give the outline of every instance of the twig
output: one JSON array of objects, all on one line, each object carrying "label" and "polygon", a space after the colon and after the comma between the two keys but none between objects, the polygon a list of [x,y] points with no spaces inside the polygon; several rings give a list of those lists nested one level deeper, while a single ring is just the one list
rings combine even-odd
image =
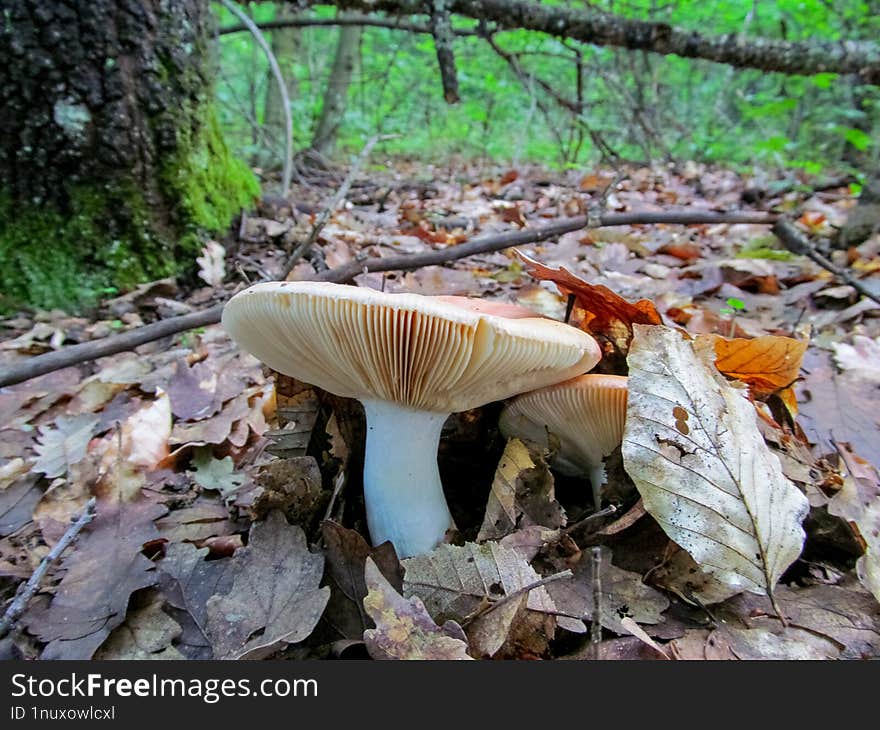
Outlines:
[{"label": "twig", "polygon": [[600,658],[600,647],[602,638],[601,619],[602,594],[601,581],[601,570],[602,558],[601,549],[598,545],[591,549],[592,573],[592,616],[590,638],[590,653],[592,659],[597,660]]},{"label": "twig", "polygon": [[282,197],[286,197],[291,183],[293,160],[293,128],[290,102],[286,84],[278,62],[260,30],[251,18],[229,0],[220,0],[224,7],[237,17],[253,36],[265,54],[278,87],[282,102],[285,126],[285,148],[282,173]]},{"label": "twig", "polygon": [[22,589],[18,593],[0,620],[0,638],[4,637],[24,612],[29,602],[37,591],[43,578],[51,566],[59,559],[62,554],[73,542],[84,527],[91,522],[95,515],[96,497],[91,497],[80,514],[71,524],[58,542],[42,560]]},{"label": "twig", "polygon": [[318,215],[307,239],[303,242],[292,252],[281,276],[281,280],[286,280],[288,276],[301,258],[307,254],[314,244],[322,230],[326,225],[335,210],[348,193],[354,180],[373,148],[379,141],[391,138],[391,136],[381,136],[377,135],[370,138],[359,155],[353,163],[347,175],[331,200]]},{"label": "twig", "polygon": [[617,509],[614,505],[610,505],[602,509],[593,513],[562,530],[562,534],[569,535],[575,532],[594,521],[616,513]]},{"label": "twig", "polygon": [[829,271],[864,296],[880,304],[880,296],[874,293],[847,271],[839,267],[817,251],[811,242],[797,230],[791,222],[784,218],[779,218],[773,226],[772,231],[788,250],[796,254],[806,256],[823,268]]},{"label": "twig", "polygon": [[478,618],[481,618],[501,606],[526,594],[535,589],[556,581],[573,577],[572,570],[565,570],[543,578],[521,587],[500,599],[490,604],[483,609],[478,611],[461,622],[462,627],[466,627]]},{"label": "twig", "polygon": [[[779,217],[765,213],[723,213],[707,211],[608,213],[594,219],[584,216],[562,219],[548,225],[501,234],[477,237],[461,245],[423,253],[376,258],[362,257],[346,265],[329,270],[315,277],[319,281],[345,283],[362,273],[412,269],[446,263],[470,256],[543,241],[570,232],[591,227],[630,225],[663,224],[773,224]],[[65,347],[61,350],[32,357],[0,371],[0,387],[12,385],[70,366],[129,350],[173,334],[218,323],[221,319],[223,303],[200,312],[170,318],[98,340]]]}]

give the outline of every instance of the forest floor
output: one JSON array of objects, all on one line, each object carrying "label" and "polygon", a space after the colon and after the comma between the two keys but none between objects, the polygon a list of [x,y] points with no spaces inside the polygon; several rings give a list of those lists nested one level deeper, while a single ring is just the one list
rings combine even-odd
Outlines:
[{"label": "forest floor", "polygon": [[[498,403],[454,416],[446,423],[439,456],[442,478],[459,531],[454,544],[400,564],[389,546],[368,547],[359,471],[364,433],[360,407],[269,371],[233,343],[217,324],[0,389],[0,606],[6,607],[42,563],[50,570],[0,646],[0,656],[34,658],[438,657],[453,658],[852,658],[880,656],[880,557],[880,307],[813,262],[784,250],[766,225],[660,225],[587,228],[519,249],[548,268],[563,267],[592,285],[602,285],[629,302],[648,300],[667,324],[692,334],[803,343],[803,361],[792,391],[780,383],[754,398],[761,433],[784,473],[809,499],[804,549],[776,587],[776,601],[714,580],[667,536],[646,509],[617,452],[609,457],[605,512],[586,522],[593,508],[588,482],[551,473],[540,450],[499,436]],[[762,210],[788,213],[806,234],[820,238],[842,224],[855,201],[846,187],[813,192],[806,185],[777,195],[771,183],[758,203],[745,204],[742,194],[758,182],[704,166],[560,174],[532,168],[481,175],[472,170],[401,166],[358,181],[289,278],[306,278],[354,260],[451,248],[476,236],[523,229],[597,211]],[[341,180],[296,186],[287,201],[269,196],[219,246],[205,248],[199,280],[154,282],[103,303],[89,318],[56,312],[21,314],[1,322],[0,365],[211,306],[252,282],[277,278]],[[465,295],[514,302],[561,320],[568,304],[552,280],[540,281],[513,251],[505,250],[411,271],[361,274],[354,283],[388,292]],[[829,255],[880,294],[880,235],[857,248]],[[43,561],[83,514],[91,519],[57,563]],[[597,609],[602,632],[589,630]]]}]

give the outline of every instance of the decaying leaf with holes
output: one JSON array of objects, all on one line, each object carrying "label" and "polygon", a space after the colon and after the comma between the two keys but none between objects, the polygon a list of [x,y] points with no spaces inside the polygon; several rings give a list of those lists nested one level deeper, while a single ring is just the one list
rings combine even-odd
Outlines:
[{"label": "decaying leaf with holes", "polygon": [[740,390],[728,385],[709,358],[701,359],[690,342],[674,330],[665,327],[635,325],[632,348],[628,360],[630,368],[628,412],[623,445],[624,464],[642,496],[645,507],[670,538],[690,553],[699,565],[732,586],[752,592],[766,592],[773,600],[773,589],[784,571],[800,554],[805,537],[801,524],[808,511],[807,497],[783,475],[778,458],[768,449],[757,427],[755,409]]}]

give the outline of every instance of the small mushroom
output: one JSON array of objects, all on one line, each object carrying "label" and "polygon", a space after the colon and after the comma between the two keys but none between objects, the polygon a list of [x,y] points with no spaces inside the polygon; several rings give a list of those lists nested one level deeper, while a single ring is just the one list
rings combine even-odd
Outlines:
[{"label": "small mushroom", "polygon": [[588,374],[518,396],[509,403],[502,412],[499,426],[506,437],[517,436],[547,447],[549,443],[548,433],[559,439],[559,448],[551,465],[564,474],[576,476],[589,475],[596,508],[599,509],[601,488],[605,481],[604,460],[622,441],[627,403],[627,378],[623,376]]},{"label": "small mushroom", "polygon": [[390,540],[401,558],[432,550],[454,524],[442,489],[436,457],[442,425],[450,413],[471,409],[524,391],[558,382],[591,369],[602,355],[597,344],[590,335],[562,323],[538,317],[527,310],[460,298],[385,293],[353,286],[315,282],[276,282],[257,284],[235,295],[225,306],[222,321],[227,332],[240,345],[274,369],[338,395],[357,399],[364,405],[367,421],[364,486],[368,526],[374,545]]}]

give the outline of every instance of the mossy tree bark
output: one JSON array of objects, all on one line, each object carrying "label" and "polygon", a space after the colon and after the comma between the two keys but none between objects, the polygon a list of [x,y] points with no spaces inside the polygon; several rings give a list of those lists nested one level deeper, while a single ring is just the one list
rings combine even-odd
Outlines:
[{"label": "mossy tree bark", "polygon": [[0,192],[0,307],[9,308],[24,303],[46,306],[76,306],[95,298],[107,286],[123,287],[148,278],[169,275],[192,261],[202,235],[224,229],[241,207],[250,203],[259,190],[250,171],[231,156],[220,135],[212,103],[211,49],[213,22],[207,0],[93,0],[76,4],[59,0],[5,0],[0,37]]}]

